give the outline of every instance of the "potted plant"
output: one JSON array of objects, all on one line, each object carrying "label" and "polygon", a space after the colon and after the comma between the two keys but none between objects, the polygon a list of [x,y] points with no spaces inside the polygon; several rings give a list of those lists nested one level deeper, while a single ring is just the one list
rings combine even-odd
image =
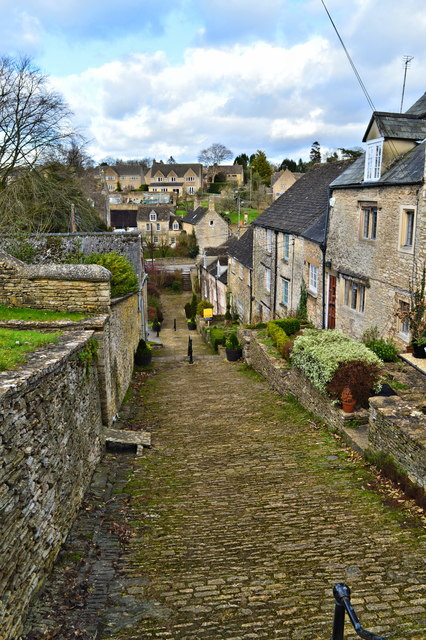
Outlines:
[{"label": "potted plant", "polygon": [[134,356],[135,364],[139,366],[146,366],[150,364],[152,359],[152,349],[150,345],[146,343],[145,339],[141,339],[139,342]]},{"label": "potted plant", "polygon": [[350,389],[349,387],[345,387],[342,392],[341,397],[343,411],[346,413],[353,413],[353,412],[355,408],[356,401],[352,394]]},{"label": "potted plant", "polygon": [[242,357],[242,350],[241,345],[239,341],[235,332],[231,332],[227,337],[225,341],[225,346],[226,356],[228,361],[234,362],[238,360]]},{"label": "potted plant", "polygon": [[157,333],[157,337],[158,336],[161,329],[161,324],[158,318],[159,317],[156,317],[153,322],[152,327],[153,331]]},{"label": "potted plant", "polygon": [[195,316],[191,316],[191,318],[187,320],[189,330],[196,330],[197,326],[196,324],[196,320]]}]

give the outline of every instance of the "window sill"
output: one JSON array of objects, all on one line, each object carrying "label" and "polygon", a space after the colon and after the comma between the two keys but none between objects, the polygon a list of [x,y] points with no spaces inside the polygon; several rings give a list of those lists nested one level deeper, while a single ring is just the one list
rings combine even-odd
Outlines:
[{"label": "window sill", "polygon": [[399,332],[398,334],[398,338],[405,343],[409,344],[410,342],[410,335],[407,333]]},{"label": "window sill", "polygon": [[362,311],[362,312],[352,308],[346,305],[342,305],[345,310],[346,311],[353,315],[360,316],[364,316],[366,312]]},{"label": "window sill", "polygon": [[318,291],[316,291],[308,289],[307,292],[308,295],[313,298],[317,299],[318,297]]},{"label": "window sill", "polygon": [[399,252],[403,253],[404,254],[412,255],[414,252],[414,247],[412,246],[400,245],[398,248]]},{"label": "window sill", "polygon": [[288,310],[289,306],[288,304],[280,303],[279,302],[279,306],[283,308],[284,309]]}]

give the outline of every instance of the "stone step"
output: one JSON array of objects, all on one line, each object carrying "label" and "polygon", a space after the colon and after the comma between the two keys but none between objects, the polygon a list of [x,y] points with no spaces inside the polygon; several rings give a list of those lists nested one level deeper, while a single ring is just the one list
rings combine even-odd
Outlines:
[{"label": "stone step", "polygon": [[149,432],[141,431],[135,431],[120,429],[114,429],[110,428],[105,430],[105,444],[107,449],[124,449],[126,450],[133,449],[137,456],[142,455],[144,447],[149,448],[151,447],[151,435]]}]

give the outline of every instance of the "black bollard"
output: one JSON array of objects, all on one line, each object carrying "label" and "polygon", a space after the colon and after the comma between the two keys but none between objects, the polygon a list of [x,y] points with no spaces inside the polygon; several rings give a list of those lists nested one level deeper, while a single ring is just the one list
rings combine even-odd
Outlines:
[{"label": "black bollard", "polygon": [[193,364],[193,352],[192,343],[192,339],[189,335],[188,342],[188,351],[189,363],[192,364]]},{"label": "black bollard", "polygon": [[174,331],[176,331],[176,317],[174,320]]}]

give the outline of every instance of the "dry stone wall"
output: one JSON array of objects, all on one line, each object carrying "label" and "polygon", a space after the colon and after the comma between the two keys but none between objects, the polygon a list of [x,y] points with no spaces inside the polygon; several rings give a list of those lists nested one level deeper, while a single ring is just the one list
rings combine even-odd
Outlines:
[{"label": "dry stone wall", "polygon": [[16,640],[21,630],[21,620],[32,597],[42,584],[68,532],[101,453],[102,427],[98,372],[96,365],[87,358],[88,341],[93,332],[81,330],[67,333],[57,344],[34,353],[24,367],[18,371],[0,373],[0,505],[1,519],[0,560],[0,636],[1,640]]}]

